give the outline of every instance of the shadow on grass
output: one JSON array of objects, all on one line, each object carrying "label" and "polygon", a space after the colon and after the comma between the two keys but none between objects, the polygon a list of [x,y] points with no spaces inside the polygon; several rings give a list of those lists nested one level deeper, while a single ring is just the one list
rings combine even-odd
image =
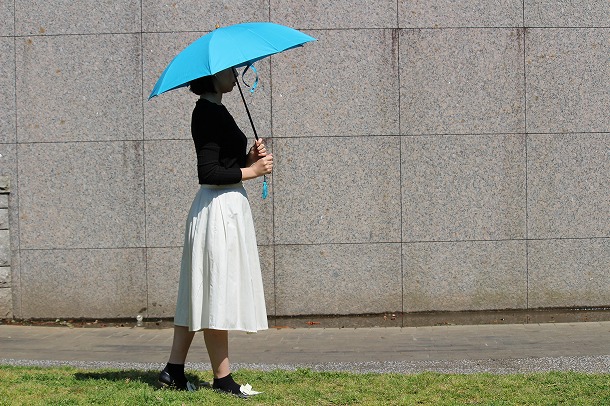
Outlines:
[{"label": "shadow on grass", "polygon": [[[122,370],[120,371],[100,371],[78,372],[73,376],[78,380],[100,380],[120,382],[128,383],[131,382],[141,382],[153,387],[158,388],[162,387],[158,384],[159,371]],[[186,373],[187,379],[196,386],[198,387],[203,383],[198,376],[192,374]]]}]

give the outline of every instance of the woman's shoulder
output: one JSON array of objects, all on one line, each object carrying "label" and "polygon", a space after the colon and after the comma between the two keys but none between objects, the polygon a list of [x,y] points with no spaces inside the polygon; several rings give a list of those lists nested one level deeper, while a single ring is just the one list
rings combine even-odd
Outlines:
[{"label": "woman's shoulder", "polygon": [[211,112],[216,113],[221,110],[223,110],[224,106],[216,104],[205,99],[199,98],[201,99],[198,99],[195,105],[194,111],[205,112]]}]

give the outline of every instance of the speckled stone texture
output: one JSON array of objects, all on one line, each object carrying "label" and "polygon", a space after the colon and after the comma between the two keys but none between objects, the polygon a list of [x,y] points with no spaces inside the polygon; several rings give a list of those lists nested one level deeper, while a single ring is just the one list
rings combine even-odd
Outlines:
[{"label": "speckled stone texture", "polygon": [[276,314],[276,298],[275,267],[275,252],[276,248],[273,246],[259,246],[259,255],[265,298],[266,310],[268,317],[274,317]]},{"label": "speckled stone texture", "polygon": [[6,38],[0,37],[0,143],[4,143],[15,142],[15,74],[15,65],[14,42],[13,38]]},{"label": "speckled stone texture", "polygon": [[[144,103],[144,119],[145,139],[191,139],[190,127],[192,111],[198,98],[187,87],[167,92]],[[143,99],[147,100],[157,80],[169,62],[183,49],[205,33],[200,32],[174,33],[143,34],[144,66]],[[271,120],[270,113],[271,99],[270,91],[271,76],[268,59],[254,63],[259,75],[259,83],[253,95],[243,83],[241,74],[243,70],[239,70],[241,85],[259,136],[265,138],[271,135]],[[255,138],[237,87],[231,93],[223,95],[223,102],[236,121],[238,125],[250,140]],[[247,84],[251,84],[255,78],[249,71],[244,78]]]},{"label": "speckled stone texture", "polygon": [[470,29],[408,30],[401,31],[400,42],[400,95],[401,133],[405,135],[430,134],[513,133],[523,132],[525,128],[523,58],[523,38],[522,29]]},{"label": "speckled stone texture", "polygon": [[144,183],[142,142],[83,142],[79,143],[20,144],[18,148],[19,169],[20,225],[21,249],[66,248],[119,248],[144,246]]},{"label": "speckled stone texture", "polygon": [[153,247],[182,246],[184,238],[185,223],[191,203],[199,188],[198,184],[196,156],[192,140],[163,140],[161,141],[149,141],[145,142],[146,192],[146,225],[147,243]]},{"label": "speckled stone texture", "polygon": [[[19,266],[19,221],[17,208],[19,207],[18,191],[17,170],[16,144],[0,144],[0,183],[6,184],[7,179],[10,193],[10,194],[1,195],[2,205],[9,208],[9,216],[8,220],[10,228],[11,269],[14,280],[18,280]],[[17,308],[18,304],[14,306]]]},{"label": "speckled stone texture", "polygon": [[193,0],[174,1],[156,0],[142,0],[142,26],[144,32],[167,32],[190,31],[211,31],[216,25],[225,26],[243,22],[256,21],[269,21],[269,5],[267,0],[245,0],[238,3],[227,0],[208,1],[204,2]]},{"label": "speckled stone texture", "polygon": [[19,142],[88,141],[142,139],[141,70],[141,49],[140,36],[136,34],[121,34],[119,35],[27,37],[17,38],[16,56],[17,60],[17,122],[18,128],[17,137]]},{"label": "speckled stone texture", "polygon": [[98,318],[102,315],[115,318],[134,317],[146,307],[146,288],[145,255],[144,249],[96,249],[60,250],[22,250],[21,281],[23,288],[21,294],[23,317],[37,317],[41,318],[70,317]]},{"label": "speckled stone texture", "polygon": [[[527,132],[606,132],[610,127],[610,116],[607,109],[610,104],[610,65],[607,58],[610,53],[610,29],[528,29],[526,41],[527,108]],[[606,14],[610,14],[610,5]]]},{"label": "speckled stone texture", "polygon": [[403,244],[404,312],[422,311],[506,309],[527,308],[527,284],[526,241],[470,241],[468,242],[442,242]]},{"label": "speckled stone texture", "polygon": [[0,288],[0,318],[13,318],[13,301],[11,289],[4,288],[4,289]]},{"label": "speckled stone texture", "polygon": [[[400,170],[399,165],[400,137],[334,137],[330,138],[290,139],[274,139],[277,168],[274,172],[274,228],[276,244],[346,243],[400,242]],[[363,156],[373,157],[364,161]]]},{"label": "speckled stone texture", "polygon": [[610,199],[609,195],[610,177],[610,159],[609,134],[549,134],[529,135],[528,140],[528,206],[529,238],[573,238],[610,237]]},{"label": "speckled stone texture", "polygon": [[124,0],[119,2],[110,0],[84,0],[76,1],[62,0],[49,2],[42,0],[23,0],[16,3],[16,26],[15,30],[17,35],[42,35],[73,34],[118,33],[135,32],[141,28],[140,6],[141,2],[137,0]]},{"label": "speckled stone texture", "polygon": [[[9,205],[12,312],[17,317],[68,317],[87,309],[91,317],[132,317],[143,309],[149,317],[172,317],[186,214],[197,189],[196,159],[190,132],[191,113],[198,97],[184,88],[146,100],[160,74],[176,53],[213,28],[246,21],[273,21],[300,29],[319,40],[257,62],[261,82],[254,95],[245,94],[259,133],[275,156],[275,171],[269,178],[270,197],[261,199],[261,179],[244,182],[252,208],[261,257],[268,310],[270,316],[442,310],[469,310],[601,304],[608,289],[600,271],[607,270],[610,202],[610,117],[607,112],[610,101],[610,3],[606,0],[511,0],[442,2],[438,0],[300,2],[292,0],[198,1],[0,1],[0,171],[12,181]],[[252,144],[254,137],[237,89],[222,99]],[[122,290],[129,278],[136,281],[135,295]],[[108,302],[108,292],[116,288],[121,293]],[[107,272],[115,268],[126,272],[121,277]]]},{"label": "speckled stone texture", "polygon": [[146,250],[147,254],[147,269],[146,273],[147,293],[147,299],[148,301],[146,315],[148,317],[174,317],[175,313],[180,271],[180,265],[182,253],[182,247],[171,247],[169,248],[149,248]]},{"label": "speckled stone texture", "polygon": [[10,247],[10,231],[7,229],[0,229],[0,267],[10,266],[11,262]]},{"label": "speckled stone texture", "polygon": [[561,239],[537,240],[529,242],[529,307],[569,307],[594,306],[607,307],[610,303],[610,279],[608,271],[610,270],[610,239]]},{"label": "speckled stone texture", "polygon": [[14,35],[14,0],[0,0],[0,21],[2,21],[2,25],[0,25],[0,36],[9,36]]},{"label": "speckled stone texture", "polygon": [[143,52],[143,89],[142,100],[144,112],[144,129],[145,139],[191,139],[190,129],[191,113],[198,97],[185,88],[177,89],[163,94],[148,101],[147,100],[157,80],[169,62],[183,49],[204,33],[190,32],[182,33],[143,34],[142,38]]},{"label": "speckled stone texture", "polygon": [[276,291],[277,313],[283,315],[316,314],[350,314],[391,312],[401,308],[400,244],[352,244],[324,245],[276,245]]},{"label": "speckled stone texture", "polygon": [[[146,313],[147,317],[173,317],[175,313],[179,281],[182,247],[172,247],[168,248],[147,248],[147,289],[148,307]],[[275,311],[273,252],[274,248],[270,246],[259,246],[259,255],[261,266],[267,311],[268,316],[273,316]]]},{"label": "speckled stone texture", "polygon": [[521,135],[482,135],[478,136],[436,136],[402,137],[402,201],[403,241],[437,241],[519,239],[525,238],[526,228],[526,186],[525,137]]},{"label": "speckled stone texture", "polygon": [[441,0],[399,0],[399,18],[400,28],[429,28],[452,27],[511,27],[522,26],[522,0],[497,0],[491,1],[469,0],[453,1],[449,2]]},{"label": "speckled stone texture", "polygon": [[[9,288],[10,288],[11,284],[11,271],[9,266],[0,266],[0,289]],[[1,239],[2,238],[0,234],[0,241]]]},{"label": "speckled stone texture", "polygon": [[396,28],[396,10],[397,4],[395,0],[385,0],[370,2],[355,0],[315,1],[304,2],[297,0],[270,0],[271,20],[275,22],[297,28],[317,29],[374,28]]},{"label": "speckled stone texture", "polygon": [[610,27],[610,5],[607,0],[580,0],[576,2],[571,0],[525,0],[524,5],[525,25],[531,27]]},{"label": "speckled stone texture", "polygon": [[306,32],[319,40],[302,47],[274,56],[272,61],[273,81],[272,97],[273,135],[279,137],[341,136],[354,135],[398,135],[398,95],[397,58],[398,37],[395,30],[325,30]]},{"label": "speckled stone texture", "polygon": [[0,196],[0,230],[4,230],[9,228],[9,212],[7,207],[3,208],[1,206],[3,205],[4,201],[8,201],[7,196]]},{"label": "speckled stone texture", "polygon": [[6,267],[3,272],[8,276],[4,283],[4,288],[0,294],[0,301],[5,300],[0,305],[0,317],[19,317],[21,313],[21,309],[19,297],[20,288],[19,279],[20,266],[19,235],[18,206],[18,193],[16,149],[16,144],[0,144],[0,186],[4,191],[9,190],[10,195],[0,194],[0,207],[9,208],[8,219],[10,230],[0,230],[0,234],[4,233],[0,238],[0,247],[0,267]]}]

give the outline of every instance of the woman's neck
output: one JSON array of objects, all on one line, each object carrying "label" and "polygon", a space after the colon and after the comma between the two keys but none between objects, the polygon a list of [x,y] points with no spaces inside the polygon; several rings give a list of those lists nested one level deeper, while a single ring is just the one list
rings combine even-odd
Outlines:
[{"label": "woman's neck", "polygon": [[199,98],[204,99],[216,104],[221,105],[222,105],[222,93],[203,93]]}]

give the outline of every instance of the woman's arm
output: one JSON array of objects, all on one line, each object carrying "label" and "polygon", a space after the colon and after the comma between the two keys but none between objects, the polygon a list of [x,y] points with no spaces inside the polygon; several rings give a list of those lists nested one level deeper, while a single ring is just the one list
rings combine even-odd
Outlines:
[{"label": "woman's arm", "polygon": [[273,158],[272,154],[267,154],[267,155],[259,159],[250,166],[245,168],[241,168],[242,176],[242,180],[247,180],[262,176],[268,174],[272,173],[273,163]]},{"label": "woman's arm", "polygon": [[220,146],[216,143],[210,141],[203,145],[198,152],[198,175],[200,183],[221,185],[222,184],[232,184],[240,182],[242,177],[241,170],[237,167],[225,168],[219,164]]}]

